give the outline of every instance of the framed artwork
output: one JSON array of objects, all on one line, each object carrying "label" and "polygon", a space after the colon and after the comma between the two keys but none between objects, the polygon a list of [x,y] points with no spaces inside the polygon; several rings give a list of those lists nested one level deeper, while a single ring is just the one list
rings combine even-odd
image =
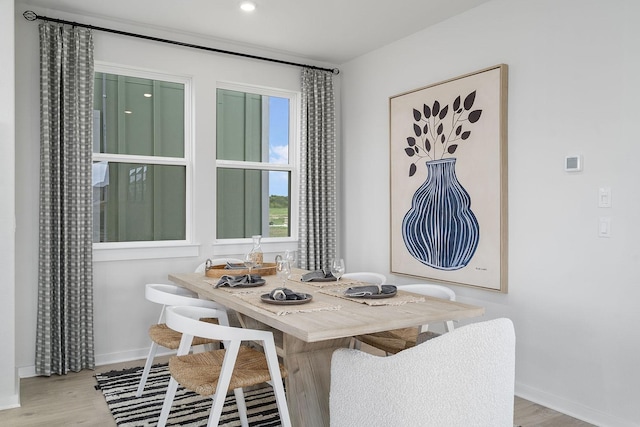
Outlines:
[{"label": "framed artwork", "polygon": [[391,273],[502,292],[507,290],[507,66],[502,64],[391,97],[389,103],[390,119]]}]

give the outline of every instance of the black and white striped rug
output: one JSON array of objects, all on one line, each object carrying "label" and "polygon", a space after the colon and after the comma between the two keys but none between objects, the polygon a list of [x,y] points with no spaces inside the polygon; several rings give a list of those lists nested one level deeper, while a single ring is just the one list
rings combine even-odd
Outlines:
[{"label": "black and white striped rug", "polygon": [[[144,392],[138,399],[135,395],[142,371],[142,367],[96,374],[97,388],[103,392],[109,408],[118,426],[134,427],[155,426],[159,417],[170,376],[167,364],[152,367]],[[171,410],[167,426],[182,426],[193,427],[206,426],[212,403],[212,398],[198,395],[179,386]],[[250,426],[280,426],[280,420],[272,388],[268,386],[260,389],[244,391]],[[219,426],[240,426],[234,395],[230,394],[226,400]]]}]

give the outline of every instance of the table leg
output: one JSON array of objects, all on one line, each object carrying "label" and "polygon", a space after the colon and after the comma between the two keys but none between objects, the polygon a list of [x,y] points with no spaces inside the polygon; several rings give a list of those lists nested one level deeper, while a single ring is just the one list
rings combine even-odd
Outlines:
[{"label": "table leg", "polygon": [[294,337],[285,334],[283,338],[284,349],[284,364],[288,373],[285,383],[288,406],[293,426],[313,427],[318,426],[329,426],[329,401],[331,356],[335,349],[349,346],[350,338],[325,341],[314,343],[307,343]]},{"label": "table leg", "polygon": [[288,373],[285,383],[288,407],[293,427],[319,427],[329,426],[329,416],[330,364],[333,351],[339,348],[348,348],[352,338],[346,338],[309,343],[292,336],[273,329],[254,319],[238,313],[238,317],[242,327],[269,330],[273,332],[278,354],[282,359]]}]

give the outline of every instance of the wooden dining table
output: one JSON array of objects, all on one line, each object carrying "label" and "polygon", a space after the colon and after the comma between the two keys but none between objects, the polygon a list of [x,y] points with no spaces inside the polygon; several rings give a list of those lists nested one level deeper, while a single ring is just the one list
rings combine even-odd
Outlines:
[{"label": "wooden dining table", "polygon": [[[353,336],[450,320],[459,320],[484,315],[484,308],[477,306],[399,291],[391,298],[348,298],[344,292],[347,288],[366,284],[343,279],[339,281],[307,282],[300,281],[304,270],[293,269],[290,279],[284,280],[275,276],[261,276],[265,281],[264,285],[257,287],[213,287],[220,279],[209,277],[202,273],[169,274],[169,280],[195,292],[201,297],[215,301],[236,312],[240,326],[257,329],[267,329],[273,331],[278,353],[282,358],[288,373],[285,382],[288,406],[293,426],[329,426],[330,363],[333,350],[348,347]],[[285,303],[281,304],[265,303],[261,297],[277,287],[285,287],[299,293],[311,295],[311,301],[301,304]]]}]

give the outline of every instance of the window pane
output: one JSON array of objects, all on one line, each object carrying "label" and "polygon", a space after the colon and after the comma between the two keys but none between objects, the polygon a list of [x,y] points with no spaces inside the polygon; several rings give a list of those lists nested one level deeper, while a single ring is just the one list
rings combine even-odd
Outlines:
[{"label": "window pane", "polygon": [[290,237],[290,171],[272,171],[217,168],[217,238],[247,238],[259,233],[264,237]]},{"label": "window pane", "polygon": [[288,237],[291,235],[290,222],[290,172],[269,171],[269,213],[268,218],[269,230],[268,237]]},{"label": "window pane", "polygon": [[184,84],[102,73],[96,73],[94,89],[94,152],[101,153],[162,156],[184,158]]},{"label": "window pane", "polygon": [[267,162],[282,164],[288,164],[289,136],[289,99],[221,89],[217,89],[217,159],[224,160]]},{"label": "window pane", "polygon": [[289,100],[285,98],[273,97],[269,97],[269,162],[279,164],[289,164]]},{"label": "window pane", "polygon": [[[217,211],[217,239],[248,238],[256,234],[266,237],[291,237],[291,182],[296,170],[296,161],[290,157],[291,111],[293,96],[271,96],[272,91],[256,89],[256,93],[225,89],[217,89],[216,142],[216,159],[235,163],[233,168],[220,164],[217,168],[217,185],[216,189]],[[268,165],[282,165],[275,170]],[[260,162],[264,166],[255,166]],[[245,165],[241,162],[254,163]]]},{"label": "window pane", "polygon": [[185,240],[186,210],[185,206],[186,184],[186,168],[182,166],[175,166],[140,164],[94,162],[93,167],[94,233],[93,242],[117,242],[175,240]]}]

